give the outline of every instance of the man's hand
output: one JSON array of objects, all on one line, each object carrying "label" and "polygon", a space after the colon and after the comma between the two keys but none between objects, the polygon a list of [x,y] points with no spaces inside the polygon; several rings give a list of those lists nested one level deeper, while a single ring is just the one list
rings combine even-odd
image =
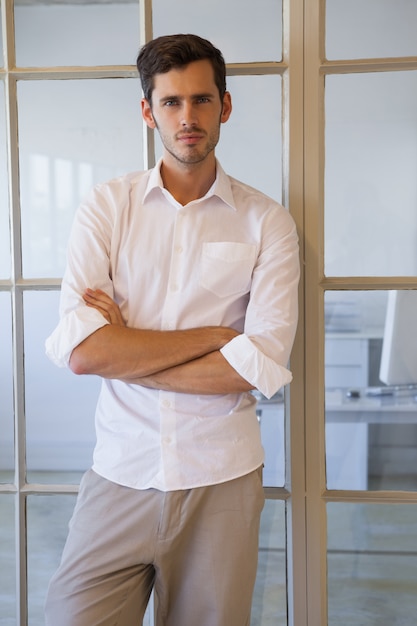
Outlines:
[{"label": "man's hand", "polygon": [[88,288],[83,295],[83,299],[87,306],[94,308],[99,311],[110,324],[115,324],[120,326],[124,326],[126,325],[123,319],[120,309],[114,300],[103,291],[99,289],[93,290]]}]

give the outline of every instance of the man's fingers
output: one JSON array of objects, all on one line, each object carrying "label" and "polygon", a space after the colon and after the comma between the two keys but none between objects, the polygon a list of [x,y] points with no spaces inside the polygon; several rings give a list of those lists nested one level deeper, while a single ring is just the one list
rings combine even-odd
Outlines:
[{"label": "man's fingers", "polygon": [[97,289],[98,290],[87,289],[83,296],[85,303],[89,306],[96,309],[104,316],[106,320],[112,324],[121,325],[125,326],[120,310],[118,306],[111,297],[101,290]]}]

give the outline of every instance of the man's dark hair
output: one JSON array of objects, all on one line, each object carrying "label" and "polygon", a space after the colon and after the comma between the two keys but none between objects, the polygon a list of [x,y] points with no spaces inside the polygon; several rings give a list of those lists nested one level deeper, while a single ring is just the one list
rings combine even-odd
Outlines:
[{"label": "man's dark hair", "polygon": [[221,101],[226,91],[226,70],[224,58],[220,50],[214,47],[211,42],[196,35],[190,34],[177,34],[158,37],[150,41],[141,48],[137,58],[137,66],[145,99],[152,105],[152,94],[154,87],[154,78],[155,74],[167,73],[172,69],[184,67],[192,62],[207,59],[213,67],[215,83],[218,89]]}]

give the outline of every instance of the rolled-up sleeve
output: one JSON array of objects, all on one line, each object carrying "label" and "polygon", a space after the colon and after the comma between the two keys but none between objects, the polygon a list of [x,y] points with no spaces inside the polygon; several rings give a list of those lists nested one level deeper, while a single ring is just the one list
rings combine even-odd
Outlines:
[{"label": "rolled-up sleeve", "polygon": [[68,367],[72,350],[91,334],[108,323],[101,313],[94,309],[85,307],[71,311],[62,318],[53,332],[47,339],[45,343],[46,354],[53,363],[59,367]]},{"label": "rolled-up sleeve", "polygon": [[264,231],[261,248],[253,275],[249,301],[246,312],[244,333],[236,337],[222,348],[221,352],[230,365],[246,380],[268,398],[272,397],[281,387],[291,382],[292,376],[288,364],[298,321],[298,286],[300,272],[298,238],[294,220],[281,206],[277,212],[271,212],[264,225]]},{"label": "rolled-up sleeve", "polygon": [[86,288],[101,289],[113,297],[113,288],[110,276],[110,262],[109,255],[112,226],[111,207],[97,186],[78,209],[75,216],[68,244],[66,269],[61,286],[60,305],[60,320],[52,334],[46,339],[45,346],[46,354],[54,364],[60,367],[68,367],[72,350],[93,333],[108,323],[99,311],[86,305],[82,296]]},{"label": "rolled-up sleeve", "polygon": [[265,396],[269,399],[283,386],[291,382],[292,378],[291,372],[263,353],[244,333],[236,337],[224,346],[221,350],[221,352],[231,366],[246,380],[255,387]]}]

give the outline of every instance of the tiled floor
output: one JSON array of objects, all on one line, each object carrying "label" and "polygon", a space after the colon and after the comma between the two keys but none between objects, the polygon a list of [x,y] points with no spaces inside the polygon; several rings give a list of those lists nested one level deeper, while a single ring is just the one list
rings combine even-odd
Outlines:
[{"label": "tiled floor", "polygon": [[[328,534],[329,552],[328,556],[329,626],[415,626],[417,611],[417,505],[391,505],[347,503],[330,503],[328,507]],[[43,626],[43,602],[48,581],[57,564],[67,530],[67,525],[74,502],[74,496],[28,496],[27,520],[28,524],[28,566],[29,626]],[[286,624],[285,561],[284,541],[285,509],[283,502],[268,500],[263,513],[261,531],[258,576],[253,606],[252,626],[278,626]],[[12,495],[1,495],[0,503],[0,626],[17,626],[14,614],[15,579],[14,552],[14,500]]]},{"label": "tiled floor", "polygon": [[328,592],[329,612],[328,625],[333,626],[414,626],[417,622],[416,616],[417,604],[417,505],[403,505],[332,503],[328,508]]}]

